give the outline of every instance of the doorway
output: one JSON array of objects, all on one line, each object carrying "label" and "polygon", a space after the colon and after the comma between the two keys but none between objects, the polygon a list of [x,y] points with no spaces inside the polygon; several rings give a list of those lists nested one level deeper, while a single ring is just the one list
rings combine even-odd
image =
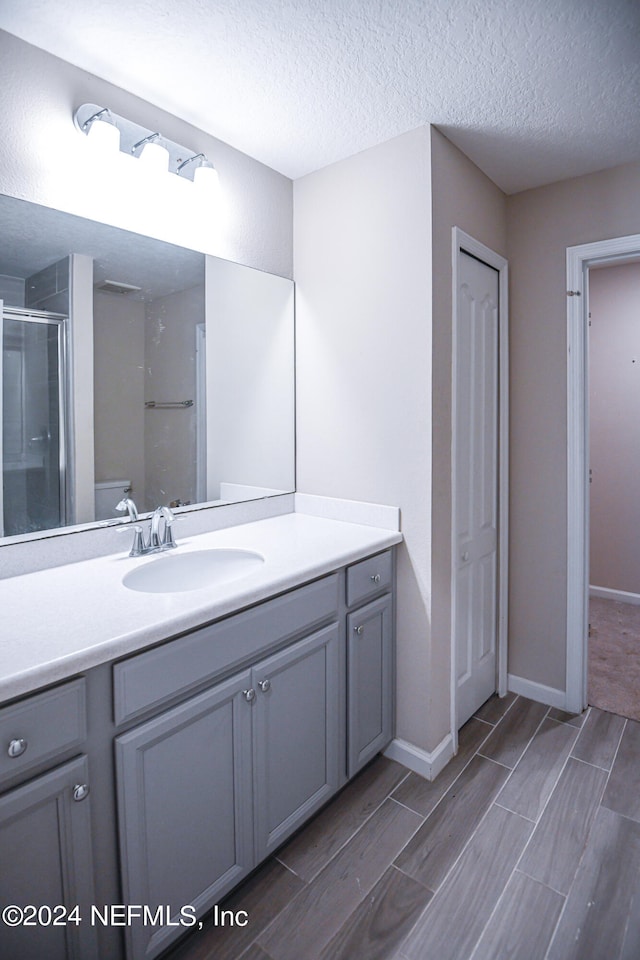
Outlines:
[{"label": "doorway", "polygon": [[589,636],[587,666],[587,698],[590,705],[633,719],[640,720],[640,524],[640,502],[637,479],[640,474],[640,433],[638,429],[638,406],[640,399],[640,259],[590,267],[588,278],[589,325],[588,362],[589,485]]},{"label": "doorway", "polygon": [[506,658],[507,629],[508,427],[507,260],[455,227],[453,231],[452,503],[451,578],[451,692],[452,708],[451,727],[455,748],[458,730],[496,689],[503,696],[507,689]]},{"label": "doorway", "polygon": [[624,263],[640,257],[640,234],[567,248],[567,331],[568,365],[567,369],[568,399],[567,435],[568,439],[567,466],[567,682],[565,710],[579,714],[588,704],[588,636],[590,567],[589,560],[590,528],[589,452],[589,413],[588,404],[589,374],[588,327],[590,307],[589,300],[589,271],[597,267]]}]

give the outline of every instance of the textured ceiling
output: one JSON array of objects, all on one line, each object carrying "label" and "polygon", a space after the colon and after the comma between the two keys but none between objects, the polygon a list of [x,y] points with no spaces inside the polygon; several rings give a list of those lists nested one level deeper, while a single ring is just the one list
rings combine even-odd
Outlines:
[{"label": "textured ceiling", "polygon": [[425,123],[434,123],[508,193],[640,158],[640,0],[91,0],[0,0],[0,27],[179,116],[293,179]]}]

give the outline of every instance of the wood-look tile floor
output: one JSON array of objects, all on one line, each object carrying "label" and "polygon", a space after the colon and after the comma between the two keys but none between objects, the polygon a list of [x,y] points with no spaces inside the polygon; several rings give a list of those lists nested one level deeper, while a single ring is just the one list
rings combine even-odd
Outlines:
[{"label": "wood-look tile floor", "polygon": [[379,756],[319,814],[222,904],[221,909],[248,912],[247,926],[215,927],[210,916],[201,932],[189,936],[167,956],[167,960],[463,960],[638,960],[640,956],[640,723],[592,708],[578,718],[513,695],[489,700],[461,731],[459,752],[433,783]]}]

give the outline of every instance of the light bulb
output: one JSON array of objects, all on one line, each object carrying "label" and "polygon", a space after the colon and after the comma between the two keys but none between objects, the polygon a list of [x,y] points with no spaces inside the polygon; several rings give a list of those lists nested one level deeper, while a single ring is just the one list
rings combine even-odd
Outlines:
[{"label": "light bulb", "polygon": [[147,170],[162,173],[168,172],[169,162],[169,153],[167,149],[157,142],[147,142],[144,146],[140,155],[140,161],[144,163]]},{"label": "light bulb", "polygon": [[92,121],[87,134],[89,142],[94,146],[106,152],[118,152],[120,145],[120,132],[117,126],[111,121],[105,118],[100,117]]},{"label": "light bulb", "polygon": [[194,184],[198,184],[198,189],[214,192],[219,189],[219,178],[218,171],[211,165],[204,164],[197,167],[194,173]]}]

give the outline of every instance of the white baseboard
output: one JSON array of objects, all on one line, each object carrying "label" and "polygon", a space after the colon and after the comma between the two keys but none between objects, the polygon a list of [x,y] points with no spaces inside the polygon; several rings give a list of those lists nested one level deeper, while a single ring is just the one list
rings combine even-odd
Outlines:
[{"label": "white baseboard", "polygon": [[434,751],[430,752],[425,751],[408,742],[398,738],[394,739],[384,752],[384,756],[400,763],[420,775],[432,781],[453,756],[453,739],[451,734],[447,734]]},{"label": "white baseboard", "polygon": [[613,600],[635,605],[640,605],[640,594],[590,585],[589,590],[589,596],[599,598]]},{"label": "white baseboard", "polygon": [[508,676],[508,690],[514,693],[544,704],[564,710],[566,706],[566,695],[565,691],[510,674]]}]

